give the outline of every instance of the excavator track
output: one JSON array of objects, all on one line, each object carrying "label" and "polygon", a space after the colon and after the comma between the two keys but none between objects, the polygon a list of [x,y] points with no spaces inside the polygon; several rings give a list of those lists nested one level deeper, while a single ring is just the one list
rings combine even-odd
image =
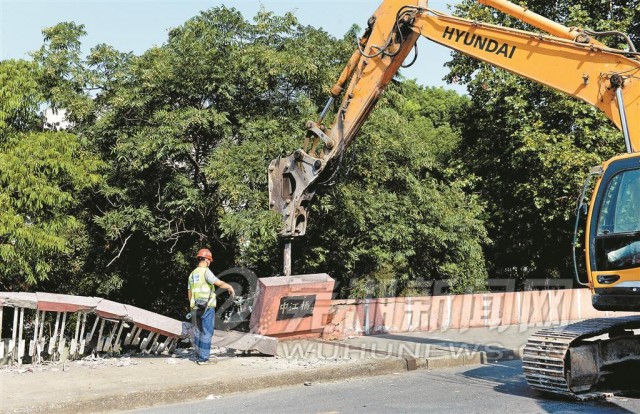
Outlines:
[{"label": "excavator track", "polygon": [[[524,349],[522,356],[523,370],[528,384],[536,390],[582,400],[587,399],[605,398],[621,391],[618,389],[598,388],[604,377],[611,374],[610,368],[601,366],[601,353],[611,353],[611,343],[618,347],[612,351],[618,354],[610,364],[617,367],[622,363],[626,363],[635,356],[635,361],[640,360],[640,355],[631,355],[620,358],[626,352],[632,352],[640,337],[631,335],[632,330],[640,328],[640,316],[630,316],[628,317],[591,319],[568,325],[542,329],[530,337]],[[588,378],[592,379],[592,383],[572,377],[576,373],[583,374],[585,370],[589,371]],[[613,334],[612,339],[593,339],[606,334]],[[617,333],[623,336],[626,342],[616,341]],[[633,341],[631,346],[627,343]]]}]

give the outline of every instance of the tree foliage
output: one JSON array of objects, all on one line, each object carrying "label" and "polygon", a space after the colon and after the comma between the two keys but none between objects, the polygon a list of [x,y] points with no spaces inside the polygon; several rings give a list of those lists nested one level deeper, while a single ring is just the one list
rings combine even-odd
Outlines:
[{"label": "tree foliage", "polygon": [[50,276],[65,272],[77,258],[75,250],[82,238],[84,223],[77,218],[84,191],[98,185],[101,178],[99,172],[101,161],[88,152],[78,136],[64,132],[42,131],[39,109],[46,102],[39,81],[42,73],[36,64],[24,61],[9,60],[0,62],[0,122],[0,281],[5,287],[22,288],[47,280]]}]

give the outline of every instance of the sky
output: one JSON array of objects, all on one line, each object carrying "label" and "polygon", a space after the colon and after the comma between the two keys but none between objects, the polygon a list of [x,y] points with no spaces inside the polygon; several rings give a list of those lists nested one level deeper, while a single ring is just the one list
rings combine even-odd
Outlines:
[{"label": "sky", "polygon": [[[106,43],[123,52],[142,53],[150,47],[162,45],[166,41],[168,30],[181,25],[190,18],[209,8],[222,5],[237,8],[248,21],[257,13],[261,6],[280,15],[291,10],[302,24],[321,27],[335,37],[342,37],[354,23],[364,28],[369,17],[380,3],[376,0],[261,0],[235,0],[213,1],[191,0],[80,0],[63,1],[53,0],[0,0],[0,59],[28,58],[28,52],[39,49],[43,42],[41,30],[62,21],[72,21],[84,25],[88,35],[82,39],[84,52],[97,44]],[[400,70],[403,75],[426,86],[439,86],[465,93],[466,89],[459,85],[448,85],[442,79],[447,73],[444,63],[450,59],[450,50],[422,38],[419,42],[419,58],[411,68]],[[460,0],[429,0],[429,7],[438,10],[449,13],[448,4],[456,4]]]}]

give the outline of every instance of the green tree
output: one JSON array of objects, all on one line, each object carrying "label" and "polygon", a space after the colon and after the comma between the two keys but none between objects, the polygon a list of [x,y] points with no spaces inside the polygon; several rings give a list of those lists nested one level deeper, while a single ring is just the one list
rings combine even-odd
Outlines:
[{"label": "green tree", "polygon": [[0,282],[4,290],[30,290],[36,283],[41,283],[60,270],[51,265],[56,262],[70,270],[82,254],[76,251],[84,235],[83,222],[76,217],[84,192],[100,182],[99,170],[101,163],[86,150],[78,136],[64,132],[42,131],[40,108],[46,103],[38,82],[40,74],[38,64],[21,60],[0,61],[0,158]]},{"label": "green tree", "polygon": [[51,27],[43,29],[44,45],[37,51],[32,54],[34,61],[39,64],[38,85],[44,99],[54,110],[63,109],[67,120],[75,124],[85,121],[92,114],[93,100],[89,93],[93,83],[91,72],[87,70],[86,64],[81,55],[81,37],[87,35],[83,25],[79,25],[72,22],[64,22]]}]

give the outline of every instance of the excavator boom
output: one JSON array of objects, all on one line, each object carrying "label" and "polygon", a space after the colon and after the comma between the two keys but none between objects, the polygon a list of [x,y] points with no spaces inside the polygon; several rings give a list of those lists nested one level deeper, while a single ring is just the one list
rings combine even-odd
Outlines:
[{"label": "excavator boom", "polygon": [[421,36],[450,48],[550,87],[597,107],[623,132],[628,153],[640,148],[640,116],[626,117],[627,113],[637,114],[640,103],[640,82],[633,77],[640,69],[640,63],[636,53],[609,48],[587,35],[585,31],[571,29],[503,0],[483,0],[482,3],[496,7],[553,34],[549,35],[518,30],[455,17],[427,8],[424,1],[386,0],[369,20],[365,33],[337,82],[332,88],[330,102],[345,92],[332,126],[328,129],[320,122],[308,121],[305,145],[290,156],[274,160],[269,167],[270,208],[280,213],[284,220],[283,238],[294,238],[305,234],[309,205],[318,183],[329,176],[369,115],[388,83],[395,75]]}]

